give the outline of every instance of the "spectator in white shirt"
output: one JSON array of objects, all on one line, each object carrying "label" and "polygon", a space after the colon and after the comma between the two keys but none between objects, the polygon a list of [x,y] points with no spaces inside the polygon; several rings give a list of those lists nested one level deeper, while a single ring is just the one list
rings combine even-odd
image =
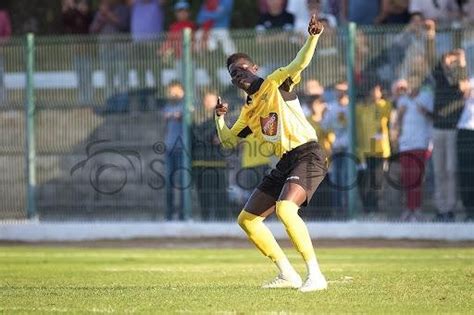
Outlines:
[{"label": "spectator in white shirt", "polygon": [[422,77],[414,76],[407,79],[408,93],[399,98],[397,105],[398,115],[399,137],[398,141],[399,145],[401,172],[401,179],[402,187],[406,194],[406,210],[402,212],[401,221],[418,221],[422,219],[421,213],[422,191],[422,186],[424,175],[426,161],[430,153],[429,149],[431,140],[433,101],[433,93],[430,87],[421,86]]}]

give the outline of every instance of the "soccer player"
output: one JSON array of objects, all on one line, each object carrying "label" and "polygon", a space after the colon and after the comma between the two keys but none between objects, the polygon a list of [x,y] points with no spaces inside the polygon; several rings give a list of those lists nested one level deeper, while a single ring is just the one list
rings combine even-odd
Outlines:
[{"label": "soccer player", "polygon": [[[247,54],[237,53],[228,57],[227,66],[233,84],[247,93],[247,100],[236,123],[229,129],[223,119],[228,110],[228,104],[218,101],[215,112],[215,117],[218,134],[222,145],[227,148],[235,147],[240,139],[252,134],[265,143],[280,160],[276,167],[262,181],[252,194],[238,217],[238,223],[258,249],[275,263],[280,272],[276,278],[262,286],[265,288],[298,288],[303,292],[327,289],[327,282],[320,270],[318,263],[306,225],[298,214],[299,207],[306,205],[327,173],[326,157],[322,148],[318,143],[315,131],[306,119],[293,87],[300,82],[302,72],[309,64],[313,56],[319,37],[323,30],[323,26],[313,14],[308,27],[309,37],[295,58],[288,66],[278,69],[264,79],[257,75],[258,67]],[[304,284],[269,230],[263,222],[273,211],[279,217],[294,245],[306,263],[308,274]]]}]

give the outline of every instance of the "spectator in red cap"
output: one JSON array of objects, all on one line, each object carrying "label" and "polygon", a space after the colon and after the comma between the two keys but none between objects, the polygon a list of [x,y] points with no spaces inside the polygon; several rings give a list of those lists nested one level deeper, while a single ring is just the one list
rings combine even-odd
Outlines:
[{"label": "spectator in red cap", "polygon": [[190,20],[190,6],[188,2],[180,0],[174,5],[175,21],[170,25],[166,39],[159,49],[158,54],[168,63],[174,63],[175,67],[175,79],[181,78],[182,70],[182,64],[181,60],[182,54],[182,50],[183,30],[187,28],[191,29],[194,32],[197,28],[196,24]]},{"label": "spectator in red cap", "polygon": [[170,26],[168,32],[167,39],[160,48],[159,53],[167,58],[173,58],[177,59],[181,58],[182,50],[182,33],[184,29],[189,28],[195,31],[196,29],[196,24],[190,20],[190,4],[186,1],[179,1],[174,5],[175,20]]}]

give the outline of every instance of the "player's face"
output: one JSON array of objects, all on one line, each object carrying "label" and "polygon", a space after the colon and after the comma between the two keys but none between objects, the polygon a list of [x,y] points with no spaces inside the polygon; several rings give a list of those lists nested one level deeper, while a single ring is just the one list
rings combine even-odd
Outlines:
[{"label": "player's face", "polygon": [[259,78],[256,74],[257,72],[257,66],[244,59],[240,59],[230,65],[228,70],[231,77],[231,81],[233,85],[247,92],[252,83]]}]

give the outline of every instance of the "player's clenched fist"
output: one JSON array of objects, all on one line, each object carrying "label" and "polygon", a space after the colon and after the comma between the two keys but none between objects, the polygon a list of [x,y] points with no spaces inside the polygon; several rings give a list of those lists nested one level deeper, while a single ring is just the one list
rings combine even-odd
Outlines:
[{"label": "player's clenched fist", "polygon": [[323,24],[319,21],[317,19],[316,14],[313,14],[309,23],[308,27],[308,31],[310,35],[316,35],[320,34],[323,30],[324,29]]},{"label": "player's clenched fist", "polygon": [[217,116],[225,115],[228,111],[228,104],[226,103],[222,103],[222,101],[221,97],[218,97],[217,103],[215,108],[215,112]]}]

